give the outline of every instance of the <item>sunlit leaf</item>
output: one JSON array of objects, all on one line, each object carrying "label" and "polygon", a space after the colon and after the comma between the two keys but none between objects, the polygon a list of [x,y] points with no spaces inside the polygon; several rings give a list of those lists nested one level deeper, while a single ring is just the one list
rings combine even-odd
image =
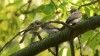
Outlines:
[{"label": "sunlit leaf", "polygon": [[62,56],[63,52],[63,49],[65,48],[61,48],[58,55],[61,56]]},{"label": "sunlit leaf", "polygon": [[42,10],[46,15],[49,15],[54,13],[54,6],[51,4],[47,4],[49,5],[45,5]]},{"label": "sunlit leaf", "polygon": [[30,15],[33,19],[34,21],[34,18],[36,14],[36,13],[39,11],[35,10],[31,13],[30,14]]},{"label": "sunlit leaf", "polygon": [[100,42],[100,32],[96,33],[91,39],[91,40],[88,45],[90,47],[94,50],[96,47]]},{"label": "sunlit leaf", "polygon": [[67,2],[65,2],[61,3],[58,7],[60,7],[61,8],[66,6],[67,4]]},{"label": "sunlit leaf", "polygon": [[94,13],[98,14],[96,13],[98,13],[97,9],[96,9],[91,6],[89,6],[90,9],[94,11]]},{"label": "sunlit leaf", "polygon": [[20,48],[18,43],[13,42],[9,47],[8,45],[8,49],[7,47],[5,52],[0,55],[2,56],[8,56],[13,53],[19,50]]},{"label": "sunlit leaf", "polygon": [[71,56],[71,50],[72,49],[68,48],[67,55],[65,56]]},{"label": "sunlit leaf", "polygon": [[85,32],[87,33],[82,34],[82,38],[81,36],[80,40],[82,43],[89,40],[90,39],[95,35],[95,32],[91,30],[92,31]]},{"label": "sunlit leaf", "polygon": [[78,5],[71,2],[69,2],[73,5],[78,6]]},{"label": "sunlit leaf", "polygon": [[53,17],[52,15],[48,15],[44,17],[41,21],[44,22],[49,21],[54,18]]},{"label": "sunlit leaf", "polygon": [[14,3],[9,3],[6,7],[14,5],[19,5],[19,2],[20,4],[22,0],[15,0]]},{"label": "sunlit leaf", "polygon": [[83,4],[85,1],[86,0],[82,0]]},{"label": "sunlit leaf", "polygon": [[3,21],[2,23],[1,21],[0,28],[5,31],[8,29],[8,22],[7,21]]},{"label": "sunlit leaf", "polygon": [[89,18],[90,14],[90,9],[89,8],[85,6],[84,9],[86,13],[88,16]]}]

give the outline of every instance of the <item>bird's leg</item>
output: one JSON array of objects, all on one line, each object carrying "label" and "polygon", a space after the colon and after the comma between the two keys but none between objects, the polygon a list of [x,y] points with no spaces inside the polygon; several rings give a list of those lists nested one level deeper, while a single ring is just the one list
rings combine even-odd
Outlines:
[{"label": "bird's leg", "polygon": [[36,34],[41,41],[42,39],[42,37],[41,37],[39,32],[36,32]]},{"label": "bird's leg", "polygon": [[79,35],[78,38],[80,46],[80,55],[82,56],[82,52],[81,41],[80,42],[81,35]]}]

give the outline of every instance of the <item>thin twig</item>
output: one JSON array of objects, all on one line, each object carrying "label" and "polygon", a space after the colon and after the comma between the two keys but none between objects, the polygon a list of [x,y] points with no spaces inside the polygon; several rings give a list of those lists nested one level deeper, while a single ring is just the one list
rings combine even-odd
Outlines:
[{"label": "thin twig", "polygon": [[81,7],[91,5],[96,3],[96,2],[100,1],[100,0],[95,0],[97,1],[94,1],[90,3],[84,4],[79,6],[78,11]]},{"label": "thin twig", "polygon": [[80,42],[81,35],[79,35],[78,38],[80,46],[80,55],[82,56],[82,52],[81,41]]},{"label": "thin twig", "polygon": [[61,1],[59,0],[58,1],[61,3]]},{"label": "thin twig", "polygon": [[[26,11],[30,11],[29,10],[32,0],[29,0],[28,2],[28,6]],[[25,20],[24,18],[23,22],[26,20],[27,16],[27,14],[25,14]]]},{"label": "thin twig", "polygon": [[50,52],[55,56],[56,55],[49,47],[48,51]]},{"label": "thin twig", "polygon": [[95,56],[99,56],[99,52],[97,48],[96,51],[94,55]]},{"label": "thin twig", "polygon": [[17,8],[17,12],[19,9],[22,13],[22,10],[21,9],[29,3],[26,3],[24,4],[18,9]]},{"label": "thin twig", "polygon": [[50,21],[44,24],[51,23],[56,23],[61,24],[68,27],[72,29],[74,29],[74,27],[69,25],[69,24],[59,21]]},{"label": "thin twig", "polygon": [[8,45],[20,34],[23,32],[28,31],[34,29],[32,28],[28,28],[30,29],[26,29],[19,32],[13,37],[1,48],[0,52]]},{"label": "thin twig", "polygon": [[[89,38],[86,44],[86,47],[89,42],[91,37],[91,36],[89,36]],[[89,34],[91,35],[93,33]]]},{"label": "thin twig", "polygon": [[51,1],[55,7],[57,11],[57,8],[54,2],[52,1],[54,0],[51,0]]},{"label": "thin twig", "polygon": [[19,32],[11,39],[1,48],[0,52],[8,45],[16,38],[19,34],[25,31],[26,30],[23,30]]}]

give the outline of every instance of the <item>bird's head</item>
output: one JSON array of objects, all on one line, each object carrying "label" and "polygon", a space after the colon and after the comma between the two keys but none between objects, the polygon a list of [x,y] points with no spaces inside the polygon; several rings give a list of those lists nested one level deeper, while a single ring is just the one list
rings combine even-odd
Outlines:
[{"label": "bird's head", "polygon": [[43,23],[38,20],[36,20],[35,23],[37,25],[41,25]]}]

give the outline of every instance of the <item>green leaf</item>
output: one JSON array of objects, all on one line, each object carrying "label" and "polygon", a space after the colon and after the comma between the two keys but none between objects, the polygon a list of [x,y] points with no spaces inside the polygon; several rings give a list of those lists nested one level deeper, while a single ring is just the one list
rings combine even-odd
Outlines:
[{"label": "green leaf", "polygon": [[91,30],[92,31],[85,32],[87,33],[82,34],[82,38],[81,36],[80,40],[82,43],[86,41],[90,38],[91,40],[91,36],[92,38],[95,34],[95,32]]},{"label": "green leaf", "polygon": [[44,17],[41,21],[43,22],[50,21],[53,17],[53,15],[48,15]]},{"label": "green leaf", "polygon": [[6,48],[5,52],[4,52],[1,54],[0,55],[3,56],[8,56],[13,53],[21,49],[20,48],[20,47],[18,43],[14,42],[12,43],[7,47],[9,48]]},{"label": "green leaf", "polygon": [[96,33],[91,39],[91,40],[88,45],[90,47],[94,50],[97,45],[100,44],[100,32]]},{"label": "green leaf", "polygon": [[9,30],[8,29],[8,22],[7,21],[3,21],[2,23],[1,21],[0,28],[1,29],[5,31]]},{"label": "green leaf", "polygon": [[66,6],[67,4],[67,2],[64,2],[62,3],[57,7],[61,8]]},{"label": "green leaf", "polygon": [[30,12],[31,19],[32,17],[33,21],[36,14],[38,11],[37,9],[35,10],[31,13]]},{"label": "green leaf", "polygon": [[22,0],[17,0],[13,3],[9,3],[6,7],[14,5],[19,5],[19,2],[20,4]]},{"label": "green leaf", "polygon": [[63,49],[65,48],[61,48],[58,55],[61,56],[62,56],[63,52]]},{"label": "green leaf", "polygon": [[83,3],[85,3],[85,0],[82,0]]},{"label": "green leaf", "polygon": [[73,5],[78,6],[80,6],[74,3],[70,2],[68,2],[71,3]]},{"label": "green leaf", "polygon": [[84,9],[86,13],[88,16],[89,17],[90,16],[90,12],[89,8],[85,6]]},{"label": "green leaf", "polygon": [[96,13],[97,15],[98,12],[99,11],[91,6],[89,6],[90,9],[94,11],[94,13]]},{"label": "green leaf", "polygon": [[43,13],[44,13],[48,15],[55,13],[54,12],[54,6],[51,4],[50,4],[43,6],[43,10],[42,8]]},{"label": "green leaf", "polygon": [[72,49],[68,48],[67,55],[65,56],[71,56],[71,50]]}]

